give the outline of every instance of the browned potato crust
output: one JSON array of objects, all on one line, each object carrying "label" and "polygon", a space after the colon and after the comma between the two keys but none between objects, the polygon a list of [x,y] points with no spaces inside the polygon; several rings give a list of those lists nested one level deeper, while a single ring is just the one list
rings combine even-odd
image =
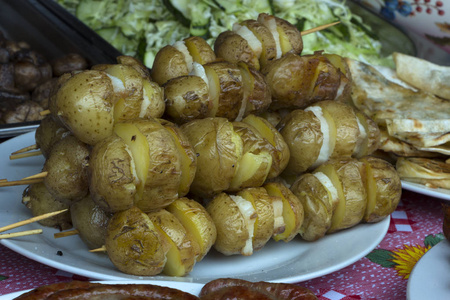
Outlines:
[{"label": "browned potato crust", "polygon": [[72,135],[68,135],[57,143],[53,147],[48,158],[44,164],[43,171],[49,172],[43,181],[51,195],[60,201],[68,203],[78,200],[87,195],[89,183],[88,179],[87,168],[89,160],[89,147]]},{"label": "browned potato crust", "polygon": [[225,60],[232,63],[238,63],[240,60],[248,64],[258,70],[260,69],[259,61],[258,58],[246,40],[238,34],[232,31],[225,31],[220,33],[216,40],[214,44],[214,50],[217,57]]},{"label": "browned potato crust", "polygon": [[153,80],[160,85],[162,85],[170,79],[185,75],[188,75],[189,71],[185,59],[184,54],[180,51],[171,45],[167,45],[158,51],[155,57],[151,71],[150,75]]},{"label": "browned potato crust", "polygon": [[121,138],[114,134],[98,143],[94,146],[90,155],[89,169],[90,187],[89,187],[92,199],[102,208],[107,211],[114,212],[131,208],[134,204],[137,180],[133,174],[132,167],[133,161],[129,151]]},{"label": "browned potato crust", "polygon": [[164,84],[164,98],[166,105],[166,113],[170,119],[178,124],[182,124],[194,119],[199,119],[208,117],[212,108],[212,104],[209,95],[209,89],[207,84],[201,77],[189,75],[181,76],[170,80]]}]

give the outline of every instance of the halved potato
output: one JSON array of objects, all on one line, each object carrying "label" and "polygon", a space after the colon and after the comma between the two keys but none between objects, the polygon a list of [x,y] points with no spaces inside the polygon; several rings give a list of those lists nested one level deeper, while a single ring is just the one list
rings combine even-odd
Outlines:
[{"label": "halved potato", "polygon": [[400,177],[393,165],[382,159],[368,156],[361,159],[365,164],[367,175],[366,187],[367,191],[367,205],[363,220],[366,222],[378,222],[391,214],[396,208],[400,200],[402,191]]},{"label": "halved potato", "polygon": [[197,62],[202,65],[212,62],[216,60],[216,56],[213,49],[211,47],[204,39],[198,36],[192,36],[185,39],[184,38],[184,42],[189,52],[193,59],[193,61]]},{"label": "halved potato", "polygon": [[276,51],[276,45],[275,40],[269,29],[261,23],[256,20],[246,20],[240,23],[240,24],[247,27],[248,29],[252,31],[254,35],[258,38],[262,45],[262,49],[261,54],[259,58],[260,67],[262,68],[269,62],[275,59],[277,54]]},{"label": "halved potato", "polygon": [[366,210],[367,202],[367,194],[365,186],[365,177],[364,164],[356,159],[352,158],[342,158],[340,159],[333,159],[318,167],[313,173],[320,172],[324,173],[330,179],[337,191],[339,196],[339,202],[333,214],[331,226],[327,233],[330,233],[351,227],[359,223],[363,218]]},{"label": "halved potato", "polygon": [[194,152],[194,150],[189,141],[180,128],[174,124],[168,121],[161,119],[157,120],[168,130],[171,135],[180,155],[181,173],[180,185],[178,191],[178,196],[181,197],[185,196],[189,191],[192,183],[194,179],[197,168],[197,158]]},{"label": "halved potato", "polygon": [[272,162],[272,156],[273,146],[265,139],[261,136],[253,126],[243,122],[233,122],[233,129],[241,138],[243,146],[243,153],[237,164],[235,173],[230,184],[228,191],[238,191],[244,188],[261,186],[265,181],[271,168]]},{"label": "halved potato", "polygon": [[[135,120],[133,123],[146,139],[149,151],[149,166],[147,170],[147,177],[144,183],[143,192],[140,199],[136,199],[135,205],[146,212],[165,207],[178,198],[178,193],[182,177],[182,154],[175,142],[171,133],[155,119],[150,120]],[[134,157],[137,165],[136,157]]]},{"label": "halved potato", "polygon": [[[212,85],[217,85],[217,78],[218,80],[219,86],[218,105],[217,110],[214,116],[226,118],[230,120],[235,120],[239,113],[239,109],[243,99],[243,83],[240,69],[233,63],[222,61],[218,61],[204,65],[205,71],[209,79],[211,76],[213,79],[209,81],[209,89],[218,89]],[[215,76],[209,73],[213,72],[217,75]]]},{"label": "halved potato", "polygon": [[302,53],[303,47],[303,42],[302,38],[301,33],[296,26],[285,20],[278,17],[274,16],[278,33],[280,40],[280,44],[282,55],[284,55],[289,52],[292,52],[298,54]]},{"label": "halved potato", "polygon": [[266,111],[270,105],[272,100],[270,90],[265,80],[263,75],[258,71],[242,61],[237,64],[241,73],[243,82],[243,99],[236,121],[240,121],[244,117],[250,114],[260,114]]},{"label": "halved potato", "polygon": [[199,245],[186,230],[181,222],[172,214],[164,209],[153,212],[147,214],[153,223],[156,229],[160,231],[160,233],[164,235],[169,242],[170,247],[166,255],[167,260],[163,269],[162,272],[170,276],[183,276],[189,273],[193,268],[196,262],[196,259],[199,254]]},{"label": "halved potato", "polygon": [[285,224],[285,229],[283,233],[276,234],[272,237],[276,241],[281,241],[288,242],[292,240],[299,232],[303,222],[304,218],[304,211],[303,206],[298,197],[287,187],[281,183],[277,182],[272,182],[264,185],[264,187],[270,196],[279,197],[283,200],[283,217]]},{"label": "halved potato", "polygon": [[217,231],[214,223],[210,215],[202,205],[196,201],[184,197],[175,200],[165,209],[173,214],[183,225],[192,236],[198,244],[200,249],[200,253],[197,257],[197,262],[203,259],[217,239]]},{"label": "halved potato", "polygon": [[288,146],[281,134],[270,122],[263,118],[252,114],[244,118],[242,122],[246,123],[254,127],[257,131],[260,134],[273,146],[275,151],[271,152],[272,156],[272,166],[267,178],[270,179],[274,178],[281,174],[286,167],[289,162],[290,156],[290,151]]},{"label": "halved potato", "polygon": [[263,187],[246,188],[236,194],[240,196],[250,202],[251,202],[256,211],[257,217],[255,221],[254,227],[253,242],[252,240],[253,251],[257,251],[264,247],[266,244],[274,234],[274,230],[275,222],[274,218],[273,199],[267,192]]}]

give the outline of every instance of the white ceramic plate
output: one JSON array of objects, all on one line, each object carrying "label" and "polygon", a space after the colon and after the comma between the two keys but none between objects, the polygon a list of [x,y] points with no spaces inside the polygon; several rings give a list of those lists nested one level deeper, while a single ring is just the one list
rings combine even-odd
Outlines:
[{"label": "white ceramic plate", "polygon": [[407,190],[433,197],[440,198],[440,199],[450,201],[450,190],[446,189],[438,188],[430,188],[422,184],[405,181],[403,179],[402,183],[402,187]]},{"label": "white ceramic plate", "polygon": [[[192,283],[179,282],[167,281],[150,281],[144,280],[142,281],[126,281],[128,282],[120,281],[115,281],[101,282],[99,283],[114,284],[125,284],[123,283],[132,284],[146,284],[155,285],[173,288],[198,296],[204,284]],[[20,291],[0,296],[0,300],[10,300],[21,295],[26,292],[31,291],[29,290]]]},{"label": "white ceramic plate", "polygon": [[450,242],[446,240],[443,240],[428,251],[425,254],[416,264],[413,269],[408,280],[407,287],[407,300],[421,300],[425,299],[442,300],[450,298],[450,277],[449,273],[450,265]]},{"label": "white ceramic plate", "polygon": [[[216,278],[229,277],[239,278],[254,281],[262,280],[276,282],[298,282],[325,275],[348,266],[366,255],[379,244],[387,232],[389,226],[390,218],[386,218],[382,221],[374,224],[361,224],[353,228],[327,236],[321,240],[311,243],[296,239],[288,243],[278,242],[270,242],[260,251],[249,257],[239,256],[233,256],[227,257],[212,250],[201,262],[196,264],[193,271],[184,278],[163,276],[139,277],[125,274],[118,271],[111,263],[106,254],[90,253],[82,241],[76,236],[55,239],[52,235],[58,231],[52,228],[44,228],[44,234],[0,241],[3,245],[29,258],[55,268],[94,279],[103,280],[135,280],[139,279],[204,283]],[[0,145],[0,179],[17,180],[40,172],[44,161],[43,157],[33,157],[10,161],[8,157],[12,152],[29,145],[34,144],[34,133],[30,132],[7,141]],[[31,214],[21,202],[21,196],[25,186],[0,188],[0,227],[22,220],[30,218]],[[42,228],[40,224],[34,223],[13,230],[16,231],[28,229]],[[62,252],[62,256],[57,255],[58,250]]]}]

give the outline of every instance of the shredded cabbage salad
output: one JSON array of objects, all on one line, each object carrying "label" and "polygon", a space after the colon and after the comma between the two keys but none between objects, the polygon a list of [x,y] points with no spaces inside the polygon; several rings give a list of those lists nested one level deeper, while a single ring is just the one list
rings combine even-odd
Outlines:
[{"label": "shredded cabbage salad", "polygon": [[361,18],[350,11],[343,0],[303,0],[299,1],[291,0],[55,0],[115,47],[123,54],[137,57],[143,61],[147,67],[151,67],[156,54],[163,46],[174,43],[191,35],[198,35],[204,37],[212,46],[216,37],[222,32],[231,29],[233,24],[248,19],[256,19],[259,13],[264,12],[278,16],[296,25],[300,31],[341,20],[341,24],[307,35],[303,36],[304,46],[303,55],[319,50],[337,54],[377,65],[392,65],[392,57],[381,57],[381,44]]}]

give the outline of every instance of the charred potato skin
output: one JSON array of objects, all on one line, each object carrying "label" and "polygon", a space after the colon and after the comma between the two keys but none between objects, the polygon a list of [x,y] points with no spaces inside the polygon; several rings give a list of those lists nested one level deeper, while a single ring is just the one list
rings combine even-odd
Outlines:
[{"label": "charred potato skin", "polygon": [[170,80],[164,84],[164,97],[166,105],[166,113],[169,119],[178,124],[182,124],[194,119],[205,118],[209,116],[209,113],[212,108],[212,104],[209,97],[209,89],[207,83],[201,78],[197,76],[185,75]]},{"label": "charred potato skin", "polygon": [[92,200],[93,199],[89,195],[84,198],[71,204],[70,209],[70,216],[74,227],[78,232],[79,236],[89,249],[96,249],[102,247],[105,243],[105,238],[107,231],[108,222],[112,214],[106,212]]},{"label": "charred potato skin", "polygon": [[238,34],[232,31],[225,31],[220,33],[216,39],[214,45],[214,50],[216,54],[217,58],[220,58],[232,63],[236,64],[240,61],[243,61],[258,70],[260,69],[259,60],[253,50],[245,39]]},{"label": "charred potato skin", "polygon": [[132,172],[132,158],[123,140],[114,134],[98,143],[93,148],[90,155],[89,172],[90,185],[89,188],[92,198],[100,207],[106,211],[113,212],[129,209],[134,205],[134,200],[136,192],[136,179]]},{"label": "charred potato skin", "polygon": [[251,30],[262,44],[262,51],[261,55],[259,59],[260,67],[261,69],[265,67],[269,62],[275,59],[277,54],[276,51],[276,43],[274,38],[272,34],[268,28],[261,23],[256,20],[246,20],[240,23],[243,26],[245,26]]},{"label": "charred potato skin", "polygon": [[44,182],[48,190],[57,200],[69,203],[80,199],[87,195],[89,186],[88,177],[87,166],[89,162],[89,156],[90,150],[86,144],[82,142],[72,135],[69,135],[58,142],[52,149],[49,156],[44,163],[43,171],[49,172],[45,178]]},{"label": "charred potato skin", "polygon": [[222,61],[218,61],[212,63],[206,64],[205,67],[212,68],[216,73],[218,75],[220,87],[219,101],[219,105],[215,116],[226,118],[233,121],[238,115],[240,106],[243,99],[243,84],[241,72],[236,64]]},{"label": "charred potato skin", "polygon": [[127,274],[142,276],[149,276],[161,273],[166,261],[165,255],[167,250],[163,248],[163,243],[155,227],[149,217],[135,206],[127,210],[115,213],[111,218],[108,224],[105,240],[105,245],[107,250],[108,256],[114,265],[121,271]]},{"label": "charred potato skin", "polygon": [[61,123],[55,121],[53,115],[49,115],[42,120],[39,126],[36,130],[35,135],[36,144],[39,148],[45,158],[47,158],[54,144],[63,138],[70,134],[70,132],[67,128],[63,127]]},{"label": "charred potato skin", "polygon": [[[29,186],[25,189],[23,195],[22,202],[25,206],[31,210],[33,216],[39,216],[48,213],[65,209],[69,209],[69,205],[66,203],[57,200],[51,195],[43,182],[39,182],[41,183],[36,183]],[[72,222],[69,211],[68,211],[46,219],[40,220],[39,223],[44,226],[57,228],[61,230],[66,230],[72,228]]]},{"label": "charred potato skin", "polygon": [[185,75],[188,75],[189,71],[185,59],[184,54],[180,51],[171,45],[167,45],[161,49],[157,53],[150,73],[151,77],[154,81],[160,85],[162,85],[170,79]]}]

